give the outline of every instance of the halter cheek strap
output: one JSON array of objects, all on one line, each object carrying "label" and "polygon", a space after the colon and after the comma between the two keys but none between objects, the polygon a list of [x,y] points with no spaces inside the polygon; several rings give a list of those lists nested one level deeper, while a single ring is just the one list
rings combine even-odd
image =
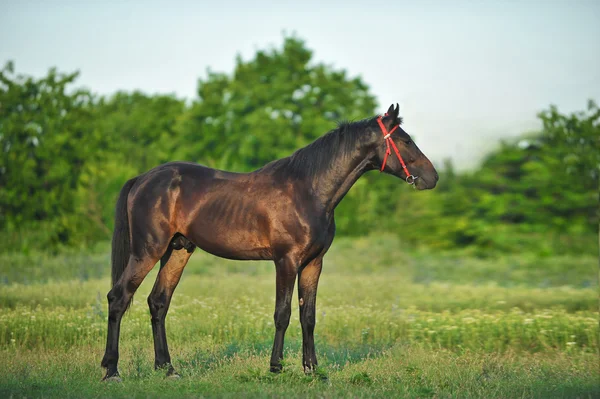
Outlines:
[{"label": "halter cheek strap", "polygon": [[[399,125],[395,126],[388,132],[385,126],[382,121],[382,117],[378,117],[377,121],[384,136],[384,139],[386,143],[386,150],[384,158],[380,172],[384,170],[388,157],[391,153],[390,147],[393,149],[401,165],[406,176],[406,182],[410,184],[414,184],[416,177],[410,174],[404,161],[397,147],[394,142],[391,138],[391,134],[397,129]],[[387,116],[387,113],[384,115]]]}]

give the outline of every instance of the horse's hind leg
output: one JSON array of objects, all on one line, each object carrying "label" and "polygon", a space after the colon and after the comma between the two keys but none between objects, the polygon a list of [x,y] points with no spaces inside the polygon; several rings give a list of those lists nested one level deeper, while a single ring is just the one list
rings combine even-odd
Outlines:
[{"label": "horse's hind leg", "polygon": [[[191,243],[182,237],[178,237],[172,241],[172,245],[167,251],[161,260],[161,267],[151,293],[148,298],[148,304],[150,309],[155,353],[155,369],[166,367],[168,376],[177,375],[172,365],[167,342],[165,326],[165,320],[169,307],[173,293],[180,280],[183,270],[195,248]],[[179,245],[182,239],[185,240],[185,245]]]},{"label": "horse's hind leg", "polygon": [[107,370],[104,380],[119,376],[117,367],[119,356],[118,350],[121,320],[135,292],[149,272],[159,259],[147,256],[140,258],[131,255],[128,264],[120,278],[107,295],[109,306],[107,345],[105,354],[101,363]]}]

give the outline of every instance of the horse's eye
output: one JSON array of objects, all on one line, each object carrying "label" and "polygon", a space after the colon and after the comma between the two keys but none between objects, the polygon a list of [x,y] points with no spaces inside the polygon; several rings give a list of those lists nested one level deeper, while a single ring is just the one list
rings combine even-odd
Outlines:
[{"label": "horse's eye", "polygon": [[405,143],[408,145],[412,144],[412,140],[409,140]]}]

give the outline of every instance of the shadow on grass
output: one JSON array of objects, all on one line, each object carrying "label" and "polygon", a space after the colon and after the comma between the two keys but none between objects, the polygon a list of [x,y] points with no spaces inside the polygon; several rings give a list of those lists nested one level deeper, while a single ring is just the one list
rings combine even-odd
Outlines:
[{"label": "shadow on grass", "polygon": [[[269,370],[269,359],[272,348],[272,340],[250,343],[232,342],[220,349],[208,351],[199,349],[186,356],[179,357],[177,363],[182,372],[192,369],[194,373],[202,373],[220,366],[236,357],[256,356],[264,357],[264,369]],[[321,367],[336,370],[342,370],[348,365],[383,356],[392,346],[384,345],[375,346],[371,345],[337,346],[317,342],[317,356]],[[287,364],[301,370],[301,363],[295,364],[296,361],[289,358],[302,358],[302,340],[290,340],[285,342],[284,358],[283,363],[285,372]]]}]

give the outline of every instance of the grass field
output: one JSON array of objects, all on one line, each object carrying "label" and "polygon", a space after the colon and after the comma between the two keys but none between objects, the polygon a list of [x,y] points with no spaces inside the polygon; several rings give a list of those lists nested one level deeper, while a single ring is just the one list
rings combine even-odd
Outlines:
[{"label": "grass field", "polygon": [[86,253],[56,256],[0,255],[0,397],[290,397],[469,397],[492,398],[535,397],[600,398],[598,298],[598,262],[594,257],[558,258],[509,257],[486,260],[422,252],[404,252],[400,241],[389,238],[337,239],[325,261],[319,289],[315,338],[320,367],[314,376],[305,376],[301,368],[301,338],[296,298],[286,340],[284,372],[278,376],[267,372],[273,334],[274,270],[270,262],[236,262],[223,260],[199,252],[192,257],[175,295],[167,321],[167,330],[173,363],[183,378],[174,381],[153,370],[152,336],[146,299],[156,274],[156,269],[146,278],[122,324],[120,372],[124,383],[101,383],[102,371],[99,365],[103,353],[106,330],[106,293],[109,288],[109,252],[105,245]]}]

